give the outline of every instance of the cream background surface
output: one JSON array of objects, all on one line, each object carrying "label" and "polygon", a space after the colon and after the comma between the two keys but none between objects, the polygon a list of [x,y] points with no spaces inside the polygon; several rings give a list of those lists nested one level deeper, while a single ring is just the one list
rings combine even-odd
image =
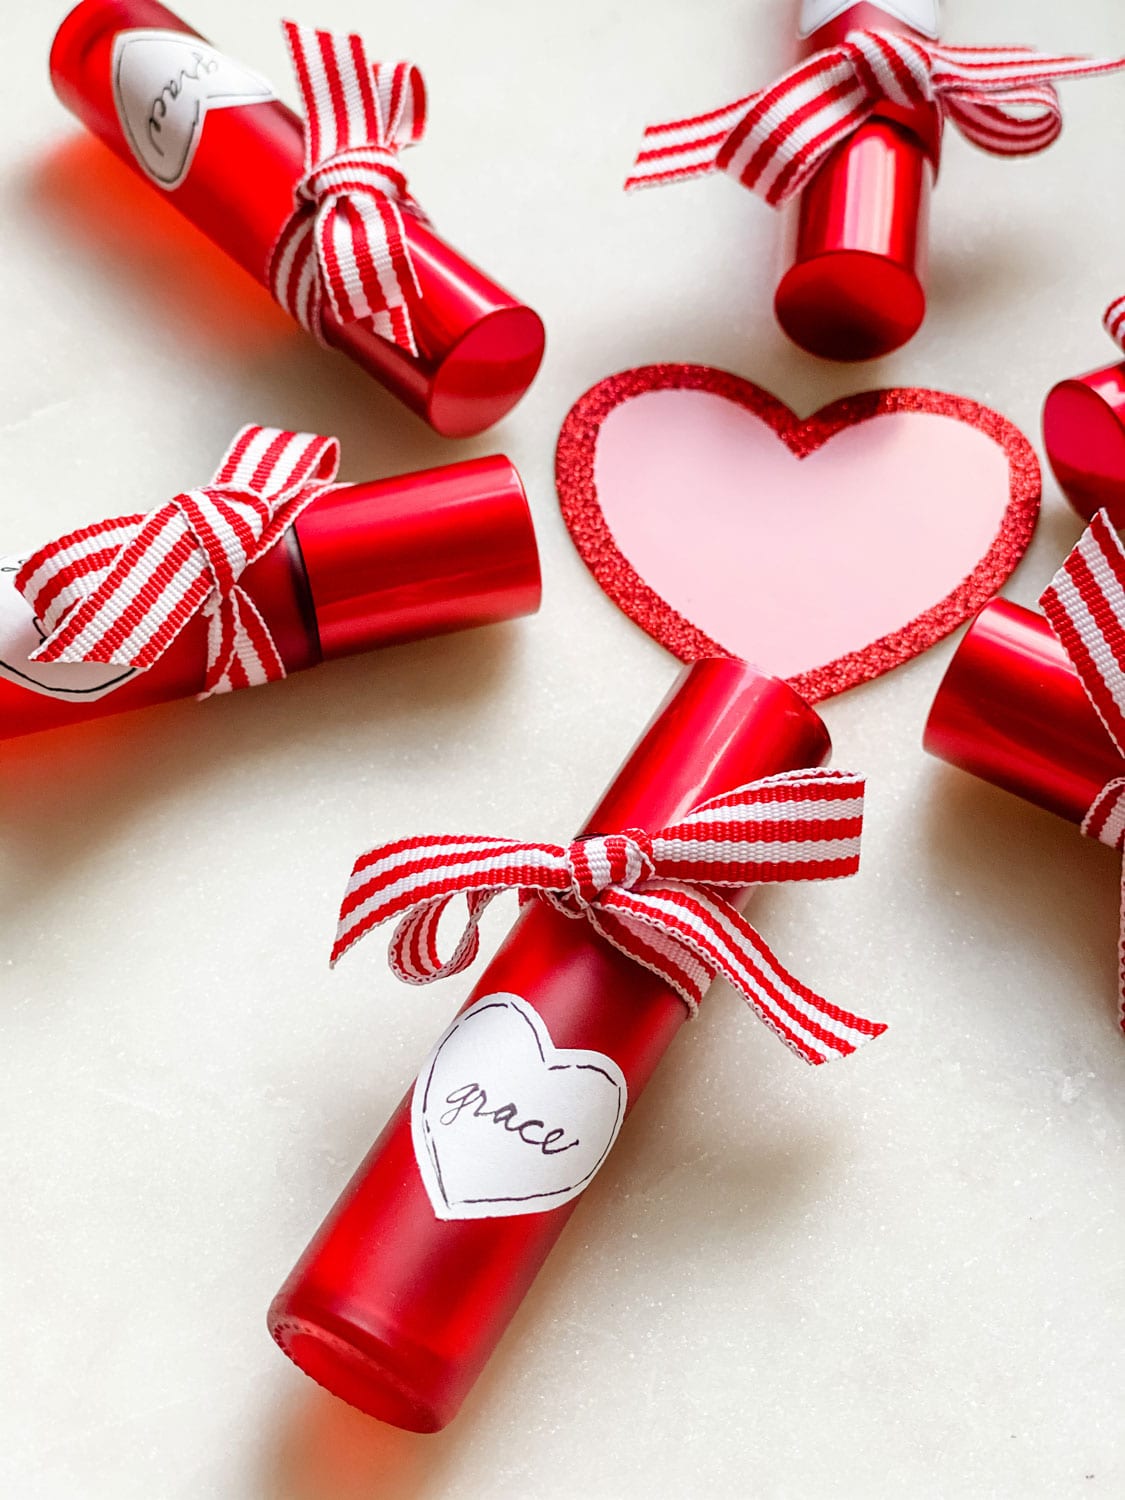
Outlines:
[{"label": "cream background surface", "polygon": [[[0,1492],[24,1500],[623,1500],[655,1496],[814,1500],[1049,1500],[1125,1493],[1125,1044],[1113,1025],[1118,862],[1065,826],[922,756],[918,736],[950,647],[826,708],[839,763],[866,770],[871,781],[863,876],[844,885],[770,893],[753,908],[765,933],[808,979],[892,1022],[887,1036],[851,1062],[813,1075],[719,991],[674,1049],[458,1422],[442,1436],[418,1439],[360,1417],[288,1366],[263,1329],[266,1304],[466,991],[458,980],[418,993],[395,984],[374,941],[330,975],[325,959],[350,859],[375,838],[450,828],[564,838],[576,827],[673,677],[675,664],[603,599],[569,545],[552,492],[553,438],[571,401],[606,373],[653,360],[707,361],[762,382],[801,411],[874,384],[932,384],[992,403],[1038,439],[1038,409],[1051,381],[1112,357],[1097,320],[1125,283],[1119,184],[1125,132],[1125,79],[1066,86],[1067,134],[1046,158],[1002,164],[951,138],[934,214],[931,318],[911,347],[872,368],[822,366],[785,344],[769,312],[778,227],[764,206],[723,180],[627,198],[618,190],[644,122],[728,101],[785,64],[793,24],[786,0],[575,0],[551,7],[498,0],[391,7],[322,0],[307,19],[364,32],[380,53],[421,61],[433,93],[431,138],[411,160],[415,190],[450,237],[544,312],[552,338],[545,370],[523,405],[492,434],[462,445],[438,439],[344,360],[318,351],[233,269],[89,143],[49,90],[46,55],[61,6],[3,1],[0,169],[2,551],[173,492],[208,475],[234,429],[248,419],[338,433],[351,479],[503,449],[525,473],[542,540],[547,598],[537,620],[340,663],[268,689],[0,746],[0,1114],[5,1150],[0,1199]],[[949,0],[950,38],[1125,51],[1120,0]],[[188,19],[293,97],[272,5],[195,0]],[[1048,480],[1040,533],[1010,592],[1030,603],[1080,528]]]}]

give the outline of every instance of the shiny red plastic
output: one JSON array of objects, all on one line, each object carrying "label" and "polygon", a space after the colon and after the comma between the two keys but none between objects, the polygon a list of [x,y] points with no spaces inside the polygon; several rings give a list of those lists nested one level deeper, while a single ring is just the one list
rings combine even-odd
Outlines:
[{"label": "shiny red plastic", "polygon": [[1125,364],[1120,363],[1057,384],[1047,396],[1043,416],[1044,444],[1055,479],[1075,510],[1088,520],[1101,508],[1107,509],[1115,526],[1125,528]]},{"label": "shiny red plastic", "polygon": [[[520,477],[507,458],[496,456],[385,480],[340,486],[314,501],[276,547],[244,571],[240,582],[258,606],[290,673],[328,658],[534,613],[540,602],[540,572],[532,522]],[[193,619],[154,668],[134,674],[104,698],[70,702],[25,688],[0,676],[0,740],[194,695],[203,689],[208,630],[202,615]]]},{"label": "shiny red plastic", "polygon": [[[886,104],[827,160],[800,197],[793,219],[791,260],[774,297],[776,316],[788,336],[806,351],[825,358],[844,361],[874,359],[907,343],[924,319],[929,197],[940,156],[941,120],[935,108],[910,111]],[[801,46],[803,55],[837,44],[853,29],[876,28],[914,36],[918,34],[877,5],[860,2],[808,37]]]},{"label": "shiny red plastic", "polygon": [[530,512],[520,476],[508,458],[493,456],[338,490],[308,508],[296,526],[323,657],[332,658],[399,641],[498,622],[536,612],[541,590],[538,554]]},{"label": "shiny red plastic", "polygon": [[[574,1201],[547,1212],[490,1219],[443,1221],[436,1219],[419,1174],[412,1145],[408,1096],[366,1158],[270,1307],[269,1328],[280,1346],[303,1369],[334,1393],[372,1415],[414,1431],[437,1431],[455,1415],[576,1205]],[[823,762],[831,749],[828,734],[818,715],[785,684],[735,660],[708,660],[687,668],[587,823],[584,832],[659,828],[707,797],[770,773]],[[495,992],[516,992],[535,1006],[557,1047],[593,1048],[615,1059],[626,1077],[631,1108],[687,1016],[682,1002],[653,975],[601,941],[588,926],[534,903],[522,915],[465,1003]]]},{"label": "shiny red plastic", "polygon": [[1091,704],[1074,669],[1043,617],[1010,601],[996,600],[980,613],[958,648],[934,701],[924,735],[924,746],[931,754],[1079,824],[1106,783],[1122,774],[1122,760]]},{"label": "shiny red plastic", "polygon": [[[327,319],[327,341],[347,353],[443,435],[460,438],[482,432],[512,408],[531,384],[542,358],[545,334],[539,317],[461,256],[410,213],[406,214],[406,234],[424,295],[415,325],[420,352],[417,358],[356,325],[344,326]],[[166,194],[173,205],[265,286],[271,249],[294,206],[293,189],[303,170],[303,126],[298,116],[277,100],[209,112],[190,170],[180,186]],[[111,61],[114,39],[120,31],[145,28],[199,35],[156,0],[83,0],[62,23],[51,50],[51,80],[62,102],[139,175],[144,176],[120,127],[112,92]]]}]

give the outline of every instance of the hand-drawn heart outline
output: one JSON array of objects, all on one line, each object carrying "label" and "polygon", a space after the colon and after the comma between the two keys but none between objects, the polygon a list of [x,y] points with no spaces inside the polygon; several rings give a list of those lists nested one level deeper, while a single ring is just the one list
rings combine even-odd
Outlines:
[{"label": "hand-drawn heart outline", "polygon": [[803,460],[845,429],[888,412],[926,412],[958,420],[983,432],[1005,451],[1010,469],[1010,497],[1000,528],[986,554],[952,592],[905,624],[861,648],[789,679],[790,685],[809,702],[817,702],[886,673],[930,648],[978,611],[997,593],[1025,553],[1037,523],[1041,493],[1041,470],[1033,448],[1024,434],[1001,414],[969,398],[922,388],[894,388],[866,391],[831,402],[804,420],[768,391],[736,375],[704,365],[658,364],[627,370],[597,383],[580,397],[563,421],[556,452],[556,482],[563,518],[580,555],[607,596],[653,638],[683,661],[736,654],[704,633],[649,586],[618,547],[600,506],[593,473],[599,429],[611,412],[622,403],[654,391],[677,389],[710,392],[745,408],[772,430],[797,458]]},{"label": "hand-drawn heart outline", "polygon": [[[411,1133],[418,1170],[436,1216],[443,1220],[465,1220],[545,1212],[577,1198],[600,1169],[616,1141],[628,1101],[628,1084],[617,1062],[600,1052],[556,1046],[542,1017],[521,997],[509,991],[487,994],[459,1014],[442,1036],[419,1074],[411,1095]],[[583,1073],[595,1075],[613,1099],[613,1117],[602,1122],[605,1131],[580,1157],[572,1175],[533,1187],[536,1173],[525,1166],[521,1191],[509,1177],[502,1193],[469,1198],[449,1177],[450,1162],[443,1158],[431,1117],[455,1101],[453,1097],[431,1101],[430,1092],[448,1050],[459,1058],[467,1035],[487,1016],[503,1018],[503,1030],[492,1038],[499,1048],[491,1063],[500,1065],[500,1096],[491,1100],[493,1107],[512,1099],[511,1088],[525,1102],[529,1090],[534,1098],[544,1076]],[[538,1062],[528,1074],[526,1050],[529,1037]],[[482,1104],[486,1094],[478,1078],[472,1089],[480,1089]],[[542,1127],[545,1121],[536,1119],[529,1123]],[[488,1087],[494,1089],[496,1078],[491,1076]]]}]

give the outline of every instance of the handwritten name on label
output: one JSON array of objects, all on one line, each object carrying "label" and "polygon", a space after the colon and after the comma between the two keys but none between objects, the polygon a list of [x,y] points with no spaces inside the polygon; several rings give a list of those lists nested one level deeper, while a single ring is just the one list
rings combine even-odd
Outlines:
[{"label": "handwritten name on label", "polygon": [[418,1167],[436,1216],[444,1220],[472,1219],[542,1212],[572,1200],[590,1183],[617,1138],[627,1102],[627,1083],[616,1062],[599,1052],[556,1048],[541,1018],[529,1003],[512,993],[483,997],[456,1019],[440,1040],[415,1083],[411,1107],[412,1138]]},{"label": "handwritten name on label", "polygon": [[276,97],[268,81],[230,59],[192,35],[174,31],[134,30],[119,33],[115,39],[111,66],[114,98],[122,131],[140,165],[156,184],[171,191],[187,177],[209,110],[268,101]]},{"label": "handwritten name on label", "polygon": [[[940,0],[867,0],[868,4],[907,25],[921,34],[935,39],[939,36],[941,27]],[[855,7],[859,0],[803,0],[799,34],[804,39]]]},{"label": "handwritten name on label", "polygon": [[32,662],[29,658],[45,639],[43,628],[23,596],[15,587],[15,577],[27,556],[0,557],[0,677],[39,694],[66,701],[92,701],[107,695],[135,675],[133,668],[92,663],[56,664]]}]

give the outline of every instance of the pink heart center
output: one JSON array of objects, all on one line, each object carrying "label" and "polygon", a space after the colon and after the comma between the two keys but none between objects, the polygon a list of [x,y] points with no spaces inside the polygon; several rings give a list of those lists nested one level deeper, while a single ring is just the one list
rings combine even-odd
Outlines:
[{"label": "pink heart center", "polygon": [[671,606],[729,651],[788,678],[855,651],[901,628],[950,594],[977,567],[996,537],[1010,502],[1010,460],[1001,445],[977,427],[928,411],[887,411],[843,430],[803,459],[796,456],[767,424],[745,407],[708,390],[660,389],[640,393],[610,410],[598,432],[594,469],[599,504],[618,547],[638,574]]}]

